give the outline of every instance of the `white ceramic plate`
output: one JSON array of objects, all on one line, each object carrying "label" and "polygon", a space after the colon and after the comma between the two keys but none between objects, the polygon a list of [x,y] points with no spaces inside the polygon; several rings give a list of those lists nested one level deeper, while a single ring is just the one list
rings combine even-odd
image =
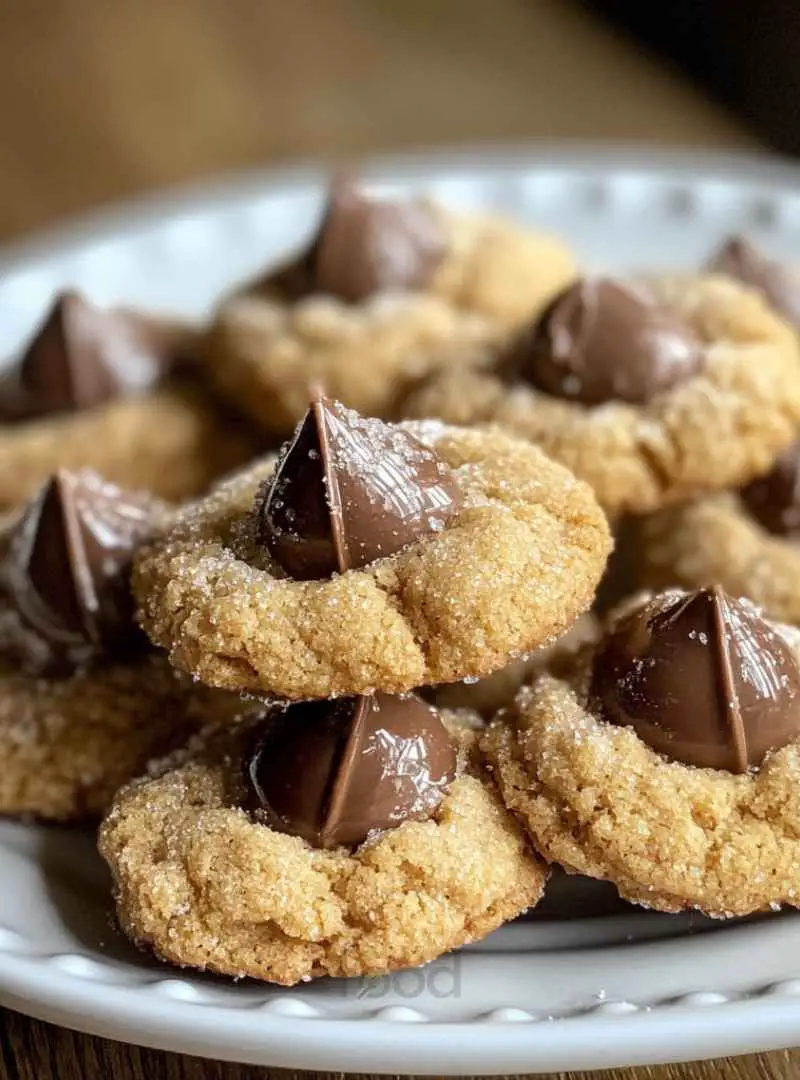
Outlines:
[{"label": "white ceramic plate", "polygon": [[[87,833],[0,823],[0,1004],[87,1032],[175,1051],[259,1064],[310,1069],[440,1074],[515,1073],[674,1061],[792,1045],[800,1028],[800,917],[790,913],[732,925],[626,910],[595,917],[533,919],[506,927],[482,944],[421,969],[378,980],[323,981],[290,991],[187,974],[139,956],[112,930],[107,878]],[[542,147],[515,152],[492,151],[387,162],[366,171],[379,187],[430,191],[452,205],[494,207],[565,234],[591,266],[696,266],[730,230],[749,231],[777,255],[800,255],[800,170],[768,161]],[[320,201],[320,175],[309,171],[250,175],[216,187],[115,211],[0,256],[0,356],[12,353],[61,285],[77,285],[99,302],[123,301],[202,316],[220,290],[286,251],[309,230]]]}]

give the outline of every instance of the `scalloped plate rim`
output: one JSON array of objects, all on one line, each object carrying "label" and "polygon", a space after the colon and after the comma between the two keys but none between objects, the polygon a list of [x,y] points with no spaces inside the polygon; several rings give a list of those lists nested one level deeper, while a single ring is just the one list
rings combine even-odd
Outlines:
[{"label": "scalloped plate rim", "polygon": [[[541,166],[570,169],[586,167],[593,170],[663,175],[668,171],[677,175],[703,174],[704,178],[726,180],[746,181],[783,187],[787,182],[800,183],[800,164],[779,154],[737,150],[700,151],[623,141],[561,140],[526,140],[507,144],[457,144],[449,148],[412,149],[404,152],[369,157],[359,164],[359,171],[368,181],[398,179],[456,171],[488,173],[513,173]],[[213,209],[269,188],[276,190],[318,183],[336,159],[308,159],[290,165],[232,170],[207,180],[166,186],[151,193],[127,199],[111,200],[92,210],[0,246],[0,271],[58,249],[113,235],[116,231],[200,208]]]}]

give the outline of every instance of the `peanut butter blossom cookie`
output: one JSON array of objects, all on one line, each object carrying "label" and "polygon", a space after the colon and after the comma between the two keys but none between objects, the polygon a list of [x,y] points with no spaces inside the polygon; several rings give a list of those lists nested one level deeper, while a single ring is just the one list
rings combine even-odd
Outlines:
[{"label": "peanut butter blossom cookie", "polygon": [[497,719],[485,736],[484,748],[505,802],[526,826],[538,851],[569,870],[612,881],[625,899],[668,912],[692,907],[719,918],[747,914],[800,902],[800,635],[788,627],[767,621],[749,601],[736,599],[716,587],[691,593],[669,592],[628,605],[609,625],[604,639],[580,658],[568,680],[545,675],[521,692],[512,708]]},{"label": "peanut butter blossom cookie", "polygon": [[491,423],[538,444],[591,485],[609,515],[647,512],[698,494],[742,484],[765,470],[793,439],[800,416],[800,383],[797,379],[798,349],[794,334],[755,291],[724,277],[705,276],[628,284],[604,278],[587,278],[569,287],[505,349],[466,371],[437,373],[405,401],[407,416],[436,415],[453,424]]},{"label": "peanut butter blossom cookie", "polygon": [[71,473],[59,471],[20,514],[8,522],[0,538],[0,759],[0,814],[67,820],[99,815],[118,786],[143,769],[151,756],[179,744],[189,730],[208,719],[217,694],[187,687],[162,658],[151,655],[145,638],[135,626],[127,578],[133,550],[164,516],[164,505],[146,495],[124,492],[90,472]]},{"label": "peanut butter blossom cookie", "polygon": [[167,498],[179,498],[202,491],[212,479],[248,459],[256,444],[248,426],[212,401],[195,372],[180,362],[191,336],[186,328],[158,322],[126,310],[99,310],[73,291],[60,294],[16,364],[0,378],[0,506],[14,506],[29,498],[56,468],[93,467],[113,482],[154,491]]},{"label": "peanut butter blossom cookie", "polygon": [[324,698],[372,692],[402,693],[422,685],[485,675],[566,630],[591,603],[611,545],[607,524],[589,489],[535,448],[501,434],[446,429],[437,423],[397,426],[362,417],[332,399],[317,397],[276,465],[260,462],[177,516],[170,529],[141,551],[133,575],[141,622],[153,642],[167,649],[175,666],[214,686],[288,699]]},{"label": "peanut butter blossom cookie", "polygon": [[796,443],[778,459],[771,471],[736,492],[723,493],[664,511],[642,521],[632,533],[632,563],[638,585],[649,587],[669,585],[692,587],[717,582],[730,592],[748,595],[773,617],[796,625],[800,624],[800,443]]},{"label": "peanut butter blossom cookie", "polygon": [[420,200],[394,201],[369,197],[348,181],[334,182],[318,232],[305,251],[223,302],[203,349],[210,371],[222,389],[272,433],[285,437],[305,411],[310,387],[320,384],[330,395],[363,412],[392,417],[398,401],[419,378],[441,368],[461,369],[543,305],[575,275],[574,260],[561,243],[494,217],[451,213],[431,202]]},{"label": "peanut butter blossom cookie", "polygon": [[176,964],[290,985],[324,975],[345,976],[372,975],[421,964],[486,934],[539,901],[548,873],[527,847],[522,830],[504,807],[475,754],[475,735],[451,714],[440,714],[417,698],[379,694],[330,702],[297,703],[284,710],[255,710],[196,739],[187,752],[165,763],[157,776],[139,780],[119,794],[100,831],[100,849],[113,873],[120,925],[135,942]]}]

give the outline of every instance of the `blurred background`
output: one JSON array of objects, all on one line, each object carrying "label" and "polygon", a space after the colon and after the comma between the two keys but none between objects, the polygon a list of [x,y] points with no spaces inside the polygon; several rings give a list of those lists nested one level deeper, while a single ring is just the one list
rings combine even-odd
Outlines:
[{"label": "blurred background", "polygon": [[[775,0],[755,6],[727,0],[675,0],[661,6],[663,26],[651,4],[634,0],[273,0],[0,0],[0,243],[105,202],[252,166],[434,146],[543,138],[634,140],[706,150],[751,150],[768,141],[795,150],[796,109],[791,105],[794,30],[800,17],[798,0]],[[782,7],[785,29],[765,16]],[[758,7],[755,21],[742,13]]]}]

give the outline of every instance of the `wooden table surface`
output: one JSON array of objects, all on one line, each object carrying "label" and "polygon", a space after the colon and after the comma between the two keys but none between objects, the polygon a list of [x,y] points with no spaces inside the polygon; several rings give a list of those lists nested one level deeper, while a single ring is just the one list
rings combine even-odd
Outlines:
[{"label": "wooden table surface", "polygon": [[[754,148],[757,140],[687,85],[564,0],[20,0],[0,4],[0,241],[16,237],[100,203],[238,168],[313,156],[335,157],[430,145],[548,137],[638,139],[703,148]],[[253,1080],[269,1071],[197,1061],[72,1034],[7,1012],[0,1015],[0,1080]],[[594,1080],[795,1080],[800,1073],[800,1051],[682,1066],[597,1073]]]}]

